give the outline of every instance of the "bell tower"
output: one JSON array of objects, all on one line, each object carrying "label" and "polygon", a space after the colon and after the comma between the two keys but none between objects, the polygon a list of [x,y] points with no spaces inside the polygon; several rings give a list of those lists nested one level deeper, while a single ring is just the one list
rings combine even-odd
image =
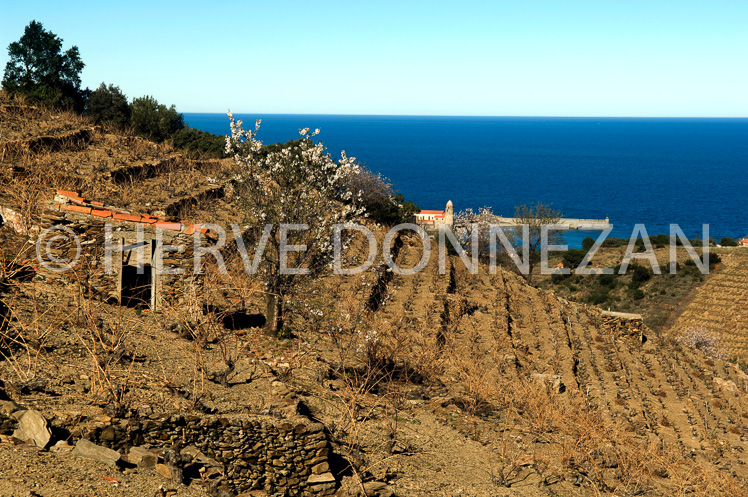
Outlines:
[{"label": "bell tower", "polygon": [[454,226],[454,219],[453,204],[451,200],[448,200],[448,201],[445,208],[445,224],[451,228]]}]

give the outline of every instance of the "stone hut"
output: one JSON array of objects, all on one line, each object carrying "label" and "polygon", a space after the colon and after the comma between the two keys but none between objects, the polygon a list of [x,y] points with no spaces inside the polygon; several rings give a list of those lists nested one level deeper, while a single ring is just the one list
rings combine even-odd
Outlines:
[{"label": "stone hut", "polygon": [[42,214],[40,226],[35,227],[32,242],[36,244],[38,274],[48,278],[81,283],[96,296],[108,302],[157,310],[168,300],[177,296],[185,286],[197,283],[200,275],[195,273],[193,263],[196,246],[208,247],[215,244],[218,237],[200,225],[170,222],[156,215],[134,213],[82,197],[76,192],[59,190]]}]

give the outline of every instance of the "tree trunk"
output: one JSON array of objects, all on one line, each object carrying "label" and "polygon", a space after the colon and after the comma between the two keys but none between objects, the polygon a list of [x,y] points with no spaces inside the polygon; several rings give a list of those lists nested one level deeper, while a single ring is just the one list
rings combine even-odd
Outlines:
[{"label": "tree trunk", "polygon": [[283,316],[282,301],[278,295],[268,293],[265,298],[266,302],[266,320],[265,333],[270,336],[277,338],[280,331],[281,331],[283,324]]}]

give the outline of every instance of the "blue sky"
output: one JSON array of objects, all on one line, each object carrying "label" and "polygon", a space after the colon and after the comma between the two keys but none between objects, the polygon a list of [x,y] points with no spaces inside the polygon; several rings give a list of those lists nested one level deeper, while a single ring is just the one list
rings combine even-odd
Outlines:
[{"label": "blue sky", "polygon": [[701,1],[679,0],[639,0],[418,1],[337,2],[329,1],[197,1],[163,2],[134,0],[122,6],[115,2],[39,1],[5,2],[0,12],[0,65],[7,63],[7,45],[21,37],[24,28],[33,18],[64,39],[64,48],[77,44],[86,67],[81,75],[84,85],[94,88],[103,81],[117,85],[131,98],[149,94],[183,112],[225,112],[350,114],[748,117],[748,65],[744,59],[748,44],[748,2],[741,0]]}]

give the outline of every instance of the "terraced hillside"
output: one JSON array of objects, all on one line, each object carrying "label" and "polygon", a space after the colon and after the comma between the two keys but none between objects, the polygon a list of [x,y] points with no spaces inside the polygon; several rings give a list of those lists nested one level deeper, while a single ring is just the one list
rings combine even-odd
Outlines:
[{"label": "terraced hillside", "polygon": [[[195,215],[195,209],[223,196],[222,184],[227,180],[225,172],[231,161],[205,160],[192,160],[175,151],[168,145],[160,145],[135,137],[106,131],[73,114],[58,113],[44,109],[18,104],[0,94],[0,180],[4,186],[0,194],[0,204],[21,214],[29,225],[42,203],[51,199],[54,189],[77,191],[89,198],[117,206],[135,213],[154,214],[177,221]],[[209,216],[206,222],[214,218],[210,215],[217,209],[207,209],[201,214]]]},{"label": "terraced hillside", "polygon": [[[429,377],[438,386],[428,412],[442,419],[442,423],[481,443],[490,453],[490,478],[498,487],[556,482],[563,495],[569,482],[584,483],[602,492],[677,495],[692,492],[710,494],[741,486],[747,475],[743,453],[748,435],[748,377],[736,365],[708,357],[698,350],[683,348],[645,328],[645,334],[612,333],[604,328],[600,309],[574,303],[529,286],[515,274],[501,271],[491,276],[483,265],[477,275],[470,274],[458,258],[447,258],[445,274],[440,274],[435,251],[423,271],[411,276],[385,274],[386,290],[378,287],[379,302],[374,311],[383,342],[390,336],[387,349],[392,361],[418,381]],[[422,257],[421,241],[406,238],[396,260],[400,267],[414,267]]]},{"label": "terraced hillside", "polygon": [[721,268],[689,296],[688,301],[673,324],[672,329],[676,335],[689,329],[701,328],[720,338],[724,356],[744,362],[748,362],[748,252],[744,249],[730,249],[721,253],[722,263]]}]

